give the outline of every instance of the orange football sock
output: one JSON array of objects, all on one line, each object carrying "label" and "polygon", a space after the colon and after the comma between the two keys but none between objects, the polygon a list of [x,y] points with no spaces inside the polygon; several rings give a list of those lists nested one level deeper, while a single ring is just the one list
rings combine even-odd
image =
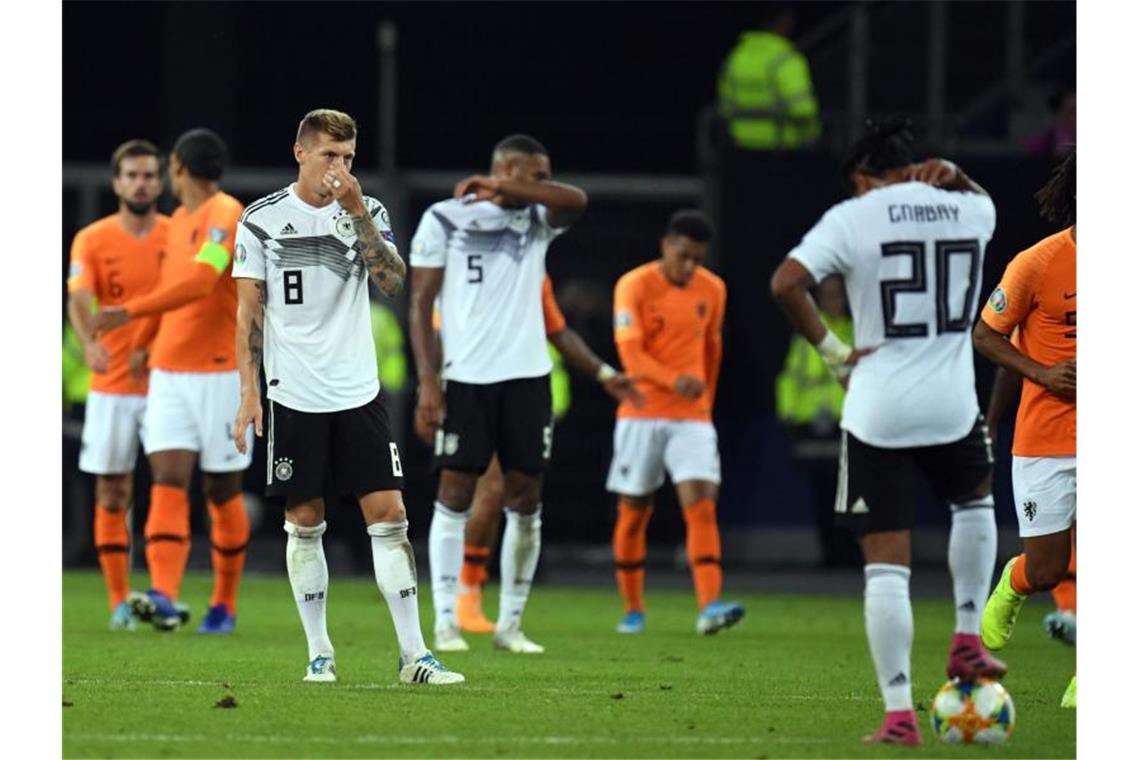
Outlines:
[{"label": "orange football sock", "polygon": [[95,546],[107,589],[111,610],[126,599],[129,588],[129,535],[126,510],[111,510],[97,504],[95,512],[94,525]]},{"label": "orange football sock", "polygon": [[1077,608],[1076,567],[1076,546],[1074,533],[1071,549],[1070,562],[1066,579],[1060,582],[1051,592],[1057,609],[1071,611],[1075,613]]},{"label": "orange football sock", "polygon": [[636,507],[622,499],[618,500],[618,512],[613,535],[613,547],[617,585],[624,602],[626,612],[645,612],[643,594],[644,588],[647,526],[654,507]]},{"label": "orange football sock", "polygon": [[151,487],[149,512],[144,530],[146,541],[146,558],[151,577],[151,587],[165,594],[173,600],[178,600],[181,584],[190,551],[190,505],[188,495],[184,489],[174,486],[156,484]]},{"label": "orange football sock", "polygon": [[711,602],[719,599],[722,583],[721,552],[719,531],[716,520],[714,500],[707,498],[699,500],[684,508],[683,513],[686,525],[686,548],[695,587],[698,607],[702,609]]},{"label": "orange football sock", "polygon": [[222,504],[208,503],[211,522],[212,563],[214,575],[214,588],[210,603],[210,607],[224,603],[230,615],[236,615],[238,589],[250,534],[250,522],[244,506],[242,495],[239,493]]},{"label": "orange football sock", "polygon": [[491,551],[489,547],[470,544],[464,544],[464,560],[461,571],[460,578],[461,585],[473,589],[478,588],[485,584],[488,578],[487,564]]},{"label": "orange football sock", "polygon": [[1027,576],[1027,561],[1025,553],[1021,553],[1015,560],[1011,574],[1011,585],[1014,591],[1020,594],[1027,595],[1032,593],[1036,590],[1030,582]]}]

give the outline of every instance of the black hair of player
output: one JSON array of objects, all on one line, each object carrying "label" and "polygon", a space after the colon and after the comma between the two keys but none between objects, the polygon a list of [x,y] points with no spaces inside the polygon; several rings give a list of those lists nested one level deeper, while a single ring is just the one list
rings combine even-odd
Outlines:
[{"label": "black hair of player", "polygon": [[183,133],[175,143],[172,153],[184,165],[191,176],[202,179],[216,181],[222,177],[228,157],[227,147],[220,137],[213,131],[205,128],[196,128]]},{"label": "black hair of player", "polygon": [[497,155],[505,153],[519,153],[527,155],[541,155],[549,157],[549,152],[538,140],[528,135],[519,133],[511,135],[499,141],[494,148],[493,154]]},{"label": "black hair of player", "polygon": [[683,209],[675,212],[670,218],[666,228],[666,236],[681,235],[688,237],[697,242],[706,243],[711,239],[713,232],[713,225],[707,214],[697,209]]},{"label": "black hair of player", "polygon": [[911,124],[910,119],[904,116],[895,116],[879,124],[869,118],[866,122],[866,132],[853,143],[843,158],[841,169],[844,178],[849,178],[851,174],[857,172],[871,176],[880,177],[887,172],[913,163],[913,153],[911,145],[914,139],[910,129]]},{"label": "black hair of player", "polygon": [[1076,154],[1075,149],[1053,170],[1050,181],[1035,194],[1041,216],[1052,222],[1068,227],[1075,224],[1077,214],[1076,193],[1077,175]]}]

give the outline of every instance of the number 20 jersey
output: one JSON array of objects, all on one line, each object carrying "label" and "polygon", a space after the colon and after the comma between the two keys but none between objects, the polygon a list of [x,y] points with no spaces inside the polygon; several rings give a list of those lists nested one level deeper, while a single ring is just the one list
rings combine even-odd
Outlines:
[{"label": "number 20 jersey", "polygon": [[975,389],[971,332],[977,310],[985,247],[993,235],[996,216],[993,201],[984,194],[948,191],[917,182],[904,182],[879,188],[833,206],[790,253],[819,281],[832,274],[843,275],[854,322],[856,348],[874,348],[854,366],[844,404],[841,426],[861,441],[884,449],[937,445],[956,441],[967,435],[980,413]]},{"label": "number 20 jersey", "polygon": [[[350,214],[335,201],[323,207],[312,207],[297,196],[294,184],[250,204],[239,223],[232,276],[265,281],[264,358],[268,398],[300,412],[333,412],[360,407],[374,399],[379,390],[375,348],[372,333],[366,269]],[[387,210],[375,199],[365,195],[364,202],[384,242],[396,249]]]}]

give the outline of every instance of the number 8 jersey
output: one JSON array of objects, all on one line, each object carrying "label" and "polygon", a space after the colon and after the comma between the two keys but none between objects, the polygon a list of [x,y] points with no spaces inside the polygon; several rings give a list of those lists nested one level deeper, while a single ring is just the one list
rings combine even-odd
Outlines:
[{"label": "number 8 jersey", "polygon": [[[366,269],[349,213],[335,201],[323,207],[312,207],[297,196],[293,185],[251,203],[239,221],[233,269],[233,277],[264,280],[266,294],[264,359],[268,398],[294,410],[305,412],[333,412],[360,407],[371,401],[380,389],[372,334]],[[387,211],[377,199],[364,196],[365,204],[385,243],[396,248]]]},{"label": "number 8 jersey", "polygon": [[803,264],[817,282],[834,273],[844,276],[855,329],[855,347],[876,349],[860,360],[852,372],[840,426],[862,441],[885,449],[936,445],[956,441],[967,435],[980,413],[975,389],[971,332],[977,309],[985,246],[992,237],[996,216],[993,202],[987,195],[943,190],[917,181],[884,186],[833,206],[788,255]]}]

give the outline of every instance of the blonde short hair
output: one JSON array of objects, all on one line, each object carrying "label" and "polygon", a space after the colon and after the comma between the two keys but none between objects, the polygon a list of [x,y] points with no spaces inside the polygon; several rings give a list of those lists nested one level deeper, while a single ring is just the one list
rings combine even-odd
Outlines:
[{"label": "blonde short hair", "polygon": [[337,141],[346,141],[355,139],[357,128],[355,120],[346,113],[331,109],[315,109],[306,114],[301,121],[297,133],[296,140],[299,144],[306,138],[317,132],[325,133]]}]

